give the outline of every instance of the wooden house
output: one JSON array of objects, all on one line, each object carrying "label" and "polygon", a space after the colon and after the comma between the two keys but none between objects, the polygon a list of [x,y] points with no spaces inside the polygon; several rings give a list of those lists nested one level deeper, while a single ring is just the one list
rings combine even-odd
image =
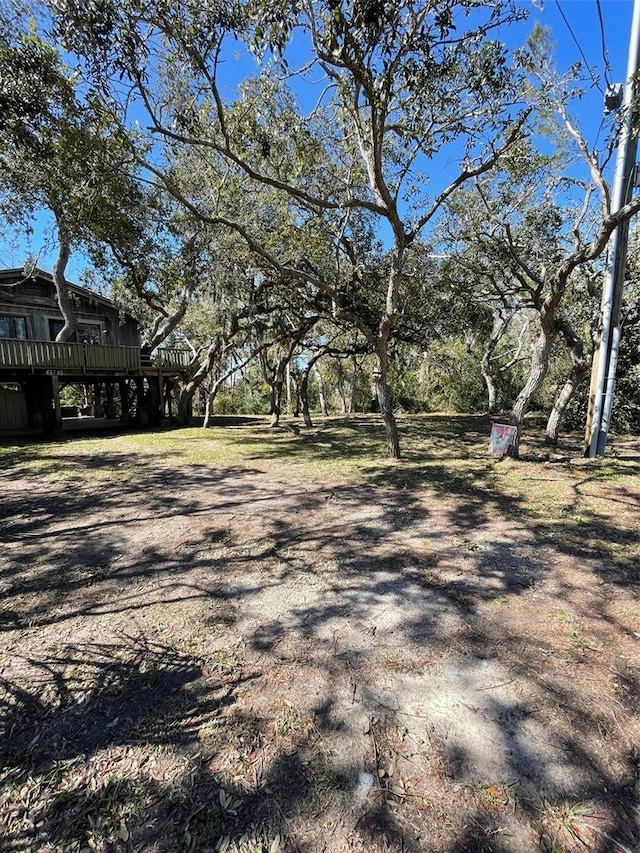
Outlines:
[{"label": "wooden house", "polygon": [[[185,374],[190,355],[182,351],[162,350],[153,362],[141,355],[138,325],[134,318],[121,312],[109,299],[73,284],[68,286],[79,329],[70,343],[56,343],[55,339],[64,322],[58,306],[52,275],[37,269],[27,278],[22,270],[0,270],[0,431],[40,430],[48,433],[64,427],[64,414],[117,418],[125,422],[157,424],[163,415],[171,384]],[[92,402],[83,411],[69,412],[61,405],[60,392],[70,386],[83,389],[87,399]]]},{"label": "wooden house", "polygon": [[[13,339],[33,341],[54,341],[64,322],[58,306],[53,278],[50,274],[36,269],[31,277],[26,279],[22,270],[0,270],[0,339]],[[70,296],[78,322],[78,330],[74,342],[122,347],[131,346],[140,348],[140,337],[137,322],[133,317],[120,314],[117,308],[109,299],[76,285],[69,284]]]}]

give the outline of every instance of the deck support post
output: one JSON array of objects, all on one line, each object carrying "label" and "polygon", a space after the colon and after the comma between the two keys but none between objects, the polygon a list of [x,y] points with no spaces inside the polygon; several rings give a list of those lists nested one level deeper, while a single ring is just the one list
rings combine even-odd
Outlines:
[{"label": "deck support post", "polygon": [[132,421],[129,399],[129,384],[127,379],[120,379],[118,382],[121,407],[121,420],[123,424],[130,424]]},{"label": "deck support post", "polygon": [[146,397],[146,404],[148,421],[149,425],[156,426],[160,425],[162,416],[162,381],[160,375],[156,376],[147,376],[147,383],[148,389]]},{"label": "deck support post", "polygon": [[144,387],[144,377],[135,377],[133,381],[135,388],[136,409],[135,422],[139,425],[145,425],[148,423],[147,398]]},{"label": "deck support post", "polygon": [[117,415],[114,399],[115,391],[114,381],[109,381],[105,383],[106,394],[105,415],[105,419],[115,419]]},{"label": "deck support post", "polygon": [[53,409],[53,428],[56,430],[62,430],[62,414],[60,400],[60,393],[59,380],[57,375],[50,376],[51,384],[51,389]]},{"label": "deck support post", "polygon": [[172,409],[172,396],[173,382],[170,377],[165,377],[163,381],[164,385],[164,391],[163,414],[165,413],[171,426],[173,418]]}]

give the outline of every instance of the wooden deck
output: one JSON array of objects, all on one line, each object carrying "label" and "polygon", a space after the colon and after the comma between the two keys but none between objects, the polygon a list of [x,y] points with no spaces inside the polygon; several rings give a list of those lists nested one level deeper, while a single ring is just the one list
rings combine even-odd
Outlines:
[{"label": "wooden deck", "polygon": [[0,368],[14,369],[49,370],[63,373],[68,372],[84,374],[100,371],[117,372],[139,372],[143,367],[152,366],[164,370],[186,370],[191,358],[189,351],[164,349],[158,350],[151,359],[142,359],[139,347],[110,346],[97,344],[59,343],[55,342],[12,339],[0,339]]},{"label": "wooden deck", "polygon": [[184,371],[191,365],[193,358],[192,354],[189,350],[160,348],[154,354],[151,358],[151,364],[165,370],[176,369],[180,371]]}]

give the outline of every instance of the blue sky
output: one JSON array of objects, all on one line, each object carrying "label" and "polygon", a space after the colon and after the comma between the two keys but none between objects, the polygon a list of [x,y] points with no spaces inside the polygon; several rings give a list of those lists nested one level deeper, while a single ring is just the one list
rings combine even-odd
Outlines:
[{"label": "blue sky", "polygon": [[[576,62],[586,60],[601,89],[606,88],[606,81],[623,82],[625,77],[629,36],[634,0],[600,0],[604,31],[604,41],[610,69],[606,70],[598,8],[596,0],[530,0],[521,3],[529,10],[528,21],[511,29],[508,34],[509,43],[515,45],[524,41],[536,20],[551,28],[556,48],[556,65],[561,71]],[[584,96],[574,107],[573,113],[590,145],[595,146],[603,112],[603,94],[589,76]],[[47,218],[41,216],[36,219],[34,234],[30,239],[19,237],[12,244],[0,242],[0,267],[21,267],[28,252],[39,254],[51,227]],[[230,86],[250,70],[247,56],[239,55],[230,59],[228,67]],[[86,265],[85,259],[79,254],[73,256],[68,268],[68,278],[78,280]],[[38,263],[40,267],[50,270],[56,253],[41,252]]]},{"label": "blue sky", "polygon": [[[607,54],[611,68],[610,72],[605,72],[605,62],[603,56],[602,40],[597,3],[593,0],[545,0],[543,12],[532,5],[528,25],[531,26],[534,20],[539,20],[551,28],[556,46],[556,63],[559,69],[568,68],[573,62],[582,61],[579,45],[602,88],[606,88],[605,77],[608,76],[611,82],[625,82],[629,37],[633,8],[633,0],[600,0]],[[602,94],[593,83],[588,88],[582,101],[576,105],[575,112],[588,142],[593,146],[602,116],[603,102]]]}]

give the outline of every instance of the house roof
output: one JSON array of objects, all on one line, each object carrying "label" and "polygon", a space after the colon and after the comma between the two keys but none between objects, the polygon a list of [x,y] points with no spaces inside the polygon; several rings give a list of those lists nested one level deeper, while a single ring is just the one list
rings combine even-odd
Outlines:
[{"label": "house roof", "polygon": [[[25,275],[24,269],[0,269],[0,286],[5,287],[9,287],[16,286],[26,281],[34,281],[41,280],[51,284],[54,283],[52,274],[38,268],[34,268],[30,275]],[[117,310],[115,303],[102,295],[81,286],[68,282],[69,290],[113,309]]]}]

